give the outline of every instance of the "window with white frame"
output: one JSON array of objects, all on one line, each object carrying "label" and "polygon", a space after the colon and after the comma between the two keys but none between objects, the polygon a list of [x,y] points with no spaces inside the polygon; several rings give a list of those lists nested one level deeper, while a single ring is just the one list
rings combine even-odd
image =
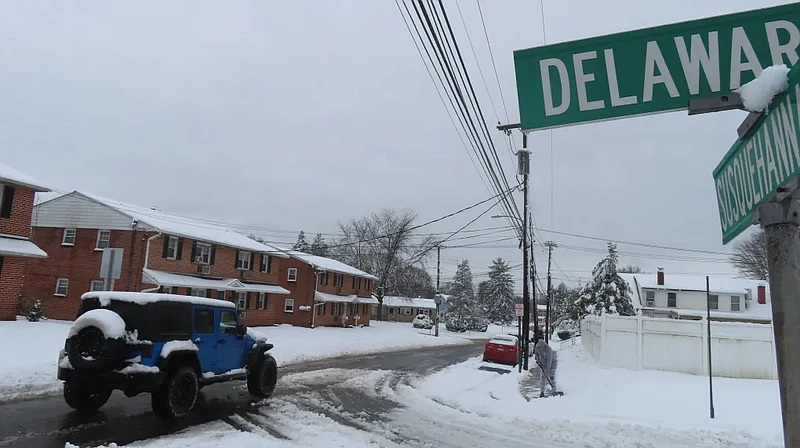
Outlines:
[{"label": "window with white frame", "polygon": [[200,288],[191,288],[190,293],[190,295],[198,297],[206,297],[207,291],[206,289]]},{"label": "window with white frame", "polygon": [[343,284],[344,275],[340,274],[335,274],[334,277],[334,286],[337,287],[341,287]]},{"label": "window with white frame", "polygon": [[731,295],[731,311],[741,311],[741,304],[740,300],[741,300],[740,296],[733,295],[732,297]]},{"label": "window with white frame", "polygon": [[667,295],[667,307],[672,308],[676,308],[677,306],[677,294],[674,292],[668,292]]},{"label": "window with white frame", "polygon": [[719,296],[717,295],[709,295],[709,308],[713,310],[718,310],[719,308]]},{"label": "window with white frame", "polygon": [[238,251],[238,257],[236,265],[237,269],[244,270],[250,270],[251,253],[247,251]]},{"label": "window with white frame", "polygon": [[257,305],[257,309],[262,310],[266,309],[267,308],[268,298],[268,294],[263,292],[262,292],[258,294]]},{"label": "window with white frame", "polygon": [[645,292],[646,298],[646,306],[650,307],[654,307],[655,305],[655,291],[647,291]]},{"label": "window with white frame", "polygon": [[196,243],[195,250],[195,258],[194,262],[200,264],[210,264],[211,251],[212,249],[211,245],[204,243]]},{"label": "window with white frame", "polygon": [[97,236],[96,246],[96,250],[101,250],[110,247],[110,240],[111,230],[99,230]]},{"label": "window with white frame", "polygon": [[177,259],[178,250],[179,242],[179,238],[175,236],[169,236],[167,243],[167,252],[166,250],[167,259],[173,259],[171,260]]},{"label": "window with white frame", "polygon": [[66,278],[58,278],[56,283],[55,294],[53,295],[63,297],[67,295],[68,289],[69,280]]},{"label": "window with white frame", "polygon": [[294,311],[294,299],[285,299],[284,310],[285,313],[293,313]]},{"label": "window with white frame", "polygon": [[76,238],[76,229],[72,228],[73,229],[64,229],[62,240],[62,245],[69,246],[74,246]]},{"label": "window with white frame", "polygon": [[[296,282],[297,280],[297,268],[290,268],[288,269],[287,280],[290,282]],[[290,300],[292,299],[288,299],[286,300]]]},{"label": "window with white frame", "polygon": [[410,316],[412,313],[412,309],[407,307],[401,307],[400,312],[403,315]]},{"label": "window with white frame", "polygon": [[241,310],[245,310],[247,307],[247,292],[237,291],[236,293],[236,297],[237,309]]},{"label": "window with white frame", "polygon": [[90,287],[90,291],[103,291],[104,289],[104,281],[102,280],[93,280],[91,283]]}]

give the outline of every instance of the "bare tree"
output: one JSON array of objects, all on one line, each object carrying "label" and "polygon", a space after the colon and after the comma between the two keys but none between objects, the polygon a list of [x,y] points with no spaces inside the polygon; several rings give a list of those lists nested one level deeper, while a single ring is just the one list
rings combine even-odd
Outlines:
[{"label": "bare tree", "polygon": [[731,262],[741,275],[747,278],[761,280],[769,280],[768,263],[766,239],[764,231],[760,229],[749,235],[746,239],[738,241],[734,244],[733,252],[730,258]]},{"label": "bare tree", "polygon": [[618,272],[621,273],[630,273],[634,274],[643,272],[642,271],[642,270],[639,266],[630,264],[625,266],[618,268]]}]

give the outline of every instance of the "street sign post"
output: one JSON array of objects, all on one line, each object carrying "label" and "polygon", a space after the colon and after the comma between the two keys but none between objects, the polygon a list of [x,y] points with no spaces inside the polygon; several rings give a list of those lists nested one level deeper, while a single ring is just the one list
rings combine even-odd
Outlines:
[{"label": "street sign post", "polygon": [[99,276],[104,280],[104,290],[108,291],[112,290],[112,280],[120,279],[121,273],[121,267],[124,251],[122,248],[105,248],[103,251]]},{"label": "street sign post", "polygon": [[785,5],[558,44],[514,51],[514,59],[522,131],[527,131],[686,109],[690,99],[727,95],[756,77],[765,66],[784,64],[790,67],[798,61],[797,47],[800,43],[800,3]]},{"label": "street sign post", "polygon": [[723,237],[723,244],[726,244],[755,222],[758,216],[753,213],[800,172],[800,146],[798,146],[798,136],[800,132],[800,110],[798,102],[800,95],[800,67],[796,67],[789,72],[789,88],[773,100],[768,111],[757,120],[746,137],[737,141],[727,153],[713,172]]}]

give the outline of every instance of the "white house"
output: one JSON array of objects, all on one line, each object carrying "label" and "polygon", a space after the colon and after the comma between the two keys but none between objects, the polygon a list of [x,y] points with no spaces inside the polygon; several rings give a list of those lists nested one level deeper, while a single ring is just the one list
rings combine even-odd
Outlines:
[{"label": "white house", "polygon": [[[667,275],[662,267],[656,274],[620,274],[628,282],[632,293],[632,299],[635,308],[641,309],[643,315],[650,317],[666,317],[682,319],[699,319],[706,315],[707,303],[706,276]],[[745,321],[767,323],[771,322],[771,308],[768,298],[766,282],[743,279],[735,279],[711,275],[709,283],[711,316],[713,320]]]},{"label": "white house", "polygon": [[[390,321],[410,322],[419,314],[423,314],[427,315],[433,320],[436,316],[436,305],[434,299],[420,298],[413,298],[394,296],[383,296],[382,319]],[[377,318],[378,305],[373,305],[372,311],[373,318]]]}]

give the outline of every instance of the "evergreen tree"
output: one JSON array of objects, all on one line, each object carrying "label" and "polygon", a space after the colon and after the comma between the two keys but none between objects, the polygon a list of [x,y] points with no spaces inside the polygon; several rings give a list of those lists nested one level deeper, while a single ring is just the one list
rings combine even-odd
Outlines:
[{"label": "evergreen tree", "polygon": [[320,233],[318,233],[311,244],[309,249],[309,253],[319,256],[325,257],[329,257],[330,255],[329,247]]},{"label": "evergreen tree", "polygon": [[582,317],[588,314],[594,314],[599,315],[603,309],[609,314],[634,315],[635,311],[632,304],[629,287],[626,281],[618,274],[617,267],[618,257],[616,247],[613,243],[608,242],[608,255],[596,265],[592,272],[593,280],[583,288],[579,297],[575,303],[578,317]]},{"label": "evergreen tree", "polygon": [[40,300],[36,300],[31,304],[26,313],[26,317],[29,321],[34,322],[38,321],[45,316],[44,308],[42,303]]},{"label": "evergreen tree", "polygon": [[580,295],[580,288],[570,288],[562,282],[552,291],[551,306],[551,317],[554,329],[558,330],[562,329],[573,330],[577,328],[577,324],[578,314],[575,306],[575,302]]},{"label": "evergreen tree", "polygon": [[450,291],[451,296],[448,302],[446,321],[446,327],[452,331],[465,331],[470,321],[473,317],[475,313],[476,303],[472,275],[469,266],[468,260],[463,260],[458,266]]},{"label": "evergreen tree", "polygon": [[504,325],[508,325],[514,321],[514,305],[515,301],[514,286],[514,281],[508,263],[498,257],[489,268],[489,279],[487,283],[488,289],[485,302],[486,317],[492,322]]},{"label": "evergreen tree", "polygon": [[476,298],[477,304],[485,313],[488,305],[489,287],[489,280],[478,282],[477,289]]},{"label": "evergreen tree", "polygon": [[301,252],[310,253],[311,247],[307,241],[303,230],[302,229],[298,235],[297,240],[293,248],[293,249]]}]

